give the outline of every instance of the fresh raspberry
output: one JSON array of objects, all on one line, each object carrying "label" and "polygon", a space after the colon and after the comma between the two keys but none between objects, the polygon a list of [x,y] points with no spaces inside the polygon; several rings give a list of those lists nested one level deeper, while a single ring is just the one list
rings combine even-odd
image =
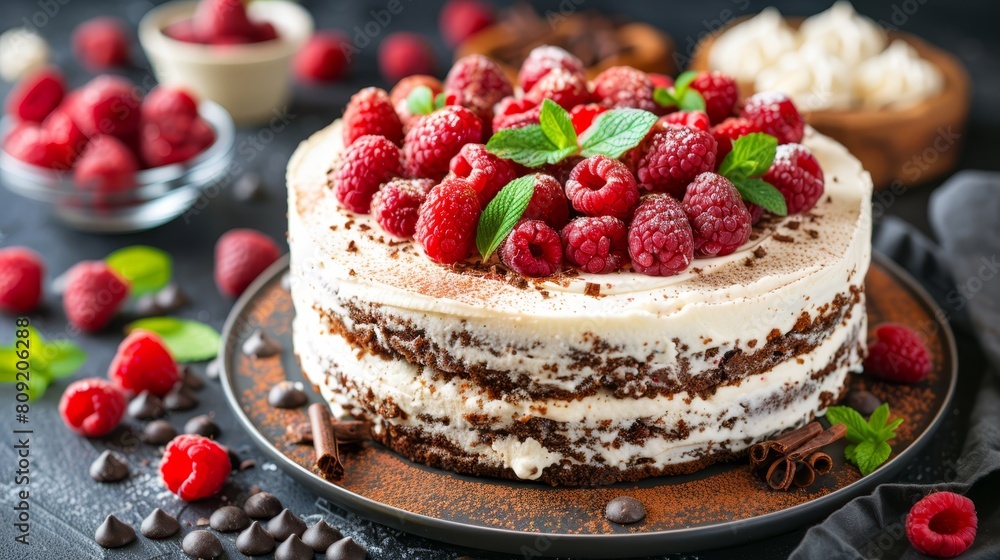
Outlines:
[{"label": "fresh raspberry", "polygon": [[67,170],[71,168],[87,144],[88,140],[73,120],[67,111],[61,108],[57,108],[42,122],[42,130],[48,145],[49,154],[51,158],[51,167],[61,170]]},{"label": "fresh raspberry", "polygon": [[564,186],[569,181],[572,171],[585,159],[580,156],[571,156],[557,163],[545,165],[535,170],[552,176]]},{"label": "fresh raspberry", "polygon": [[594,274],[608,274],[621,268],[628,259],[627,229],[625,223],[619,219],[611,216],[586,217],[575,218],[562,229],[561,236],[566,260],[586,272]]},{"label": "fresh raspberry", "polygon": [[655,132],[644,141],[631,157],[635,162],[635,175],[640,187],[648,191],[665,192],[681,198],[687,184],[702,172],[715,170],[717,143],[710,133],[689,128],[672,126]]},{"label": "fresh raspberry", "polygon": [[376,222],[387,232],[401,238],[412,238],[415,232],[419,208],[426,198],[428,192],[434,185],[434,181],[429,179],[393,179],[384,185],[372,198],[371,213]]},{"label": "fresh raspberry", "polygon": [[281,253],[276,243],[268,236],[258,231],[250,229],[233,229],[222,235],[217,242],[215,248],[215,262],[214,279],[221,293],[231,297],[239,297],[254,279],[280,257]]},{"label": "fresh raspberry", "polygon": [[145,391],[161,396],[166,395],[180,379],[178,365],[160,337],[152,332],[137,329],[121,342],[109,367],[108,378],[127,393],[135,395]]},{"label": "fresh raspberry", "polygon": [[746,100],[740,116],[752,122],[758,130],[776,136],[780,144],[801,142],[804,132],[805,121],[791,100],[785,94],[773,92],[756,93]]},{"label": "fresh raspberry", "polygon": [[752,218],[735,186],[725,177],[707,171],[698,176],[687,187],[682,206],[690,222],[695,242],[695,254],[700,257],[723,256],[733,253],[748,240],[752,230]]},{"label": "fresh raspberry", "polygon": [[103,75],[95,78],[71,95],[69,101],[70,114],[85,135],[91,137],[101,134],[108,134],[127,139],[138,132],[141,120],[140,99],[130,81],[117,76]]},{"label": "fresh raspberry", "polygon": [[869,354],[864,363],[866,371],[882,379],[900,383],[913,383],[923,380],[929,374],[932,363],[929,351],[917,333],[900,324],[885,323],[878,326],[875,331],[876,341],[869,346]]},{"label": "fresh raspberry", "polygon": [[677,111],[663,116],[658,119],[656,126],[662,129],[663,128],[670,125],[686,127],[702,131],[709,131],[711,127],[709,116],[705,113],[701,111]]},{"label": "fresh raspberry", "polygon": [[623,219],[629,217],[639,198],[639,192],[635,178],[624,163],[600,154],[582,161],[573,169],[566,183],[566,194],[575,210],[589,216],[611,216]]},{"label": "fresh raspberry", "polygon": [[369,213],[372,198],[382,184],[402,174],[402,167],[400,161],[400,152],[397,146],[383,136],[367,135],[359,138],[344,151],[341,162],[332,175],[331,182],[337,200],[348,210],[361,214]]},{"label": "fresh raspberry", "polygon": [[628,233],[628,245],[632,266],[639,273],[654,276],[672,276],[685,270],[693,260],[694,246],[693,233],[690,224],[680,203],[670,196],[663,194],[653,194],[643,198],[636,209]]},{"label": "fresh raspberry", "polygon": [[504,186],[517,177],[517,171],[513,163],[488,152],[483,144],[466,144],[450,162],[450,172],[452,176],[464,179],[478,192],[481,207],[484,208],[497,194]]},{"label": "fresh raspberry", "polygon": [[139,165],[132,151],[116,137],[105,135],[99,135],[90,139],[77,161],[73,170],[74,184],[80,189],[103,194],[118,193],[132,188],[135,183],[135,174],[139,169]]},{"label": "fresh raspberry", "polygon": [[449,0],[442,8],[438,19],[439,30],[448,45],[455,47],[477,32],[492,24],[495,19],[494,11],[491,5],[478,0]]},{"label": "fresh raspberry", "polygon": [[571,72],[560,67],[547,72],[524,96],[540,104],[546,98],[550,99],[565,109],[569,110],[578,105],[590,102],[590,94],[585,77],[581,74]]},{"label": "fresh raspberry", "polygon": [[585,76],[585,66],[579,58],[560,47],[545,45],[534,48],[523,62],[519,71],[518,80],[522,90],[526,92],[531,90],[537,82],[553,69],[559,68],[581,76]]},{"label": "fresh raspberry", "polygon": [[688,86],[701,94],[705,102],[707,115],[713,124],[719,123],[732,115],[738,100],[738,88],[735,80],[729,76],[717,71],[701,71]]},{"label": "fresh raspberry", "polygon": [[191,119],[198,117],[198,102],[190,92],[180,87],[163,85],[155,86],[141,102],[141,116],[147,121],[157,121],[170,120],[182,118]]},{"label": "fresh raspberry", "polygon": [[0,311],[11,314],[20,314],[32,312],[38,305],[41,299],[44,270],[43,262],[40,256],[32,250],[22,247],[14,246],[0,249]]},{"label": "fresh raspberry", "polygon": [[59,412],[64,422],[71,430],[88,437],[98,437],[108,434],[116,428],[122,419],[127,405],[125,396],[120,389],[108,381],[98,378],[89,378],[72,382],[62,394],[59,404]]},{"label": "fresh raspberry", "polygon": [[43,128],[36,123],[26,122],[16,123],[4,140],[3,149],[14,158],[25,163],[43,167],[56,168],[58,164],[57,156],[52,149],[48,138]]},{"label": "fresh raspberry", "polygon": [[747,209],[750,214],[751,218],[751,224],[756,225],[760,220],[763,216],[765,212],[763,208],[755,204],[751,203],[746,203],[744,200]]},{"label": "fresh raspberry", "polygon": [[557,230],[562,228],[567,222],[569,215],[569,203],[562,184],[553,176],[539,173],[535,175],[534,193],[522,217],[523,219],[540,220]]},{"label": "fresh raspberry", "polygon": [[201,0],[197,5],[193,18],[194,31],[200,42],[214,44],[234,44],[250,42],[254,40],[256,34],[254,24],[249,20],[242,0]]},{"label": "fresh raspberry", "polygon": [[954,557],[966,551],[973,543],[977,533],[978,519],[974,503],[967,497],[952,492],[942,491],[932,493],[915,503],[907,515],[905,525],[906,533],[910,542],[919,552],[931,556],[945,558]]},{"label": "fresh raspberry", "polygon": [[670,88],[674,86],[674,82],[673,78],[664,74],[656,73],[647,73],[647,75],[654,88]]},{"label": "fresh raspberry", "polygon": [[69,323],[85,332],[96,332],[104,328],[116,314],[129,295],[130,287],[127,281],[102,261],[84,261],[76,265],[67,272],[66,288],[63,297],[63,307]]},{"label": "fresh raspberry", "polygon": [[170,24],[164,28],[163,33],[168,37],[177,41],[192,43],[202,43],[197,34],[193,20],[188,19],[175,22]]},{"label": "fresh raspberry", "polygon": [[341,78],[346,71],[349,63],[344,45],[352,45],[349,37],[341,31],[335,30],[323,30],[315,32],[296,55],[293,64],[293,68],[299,81],[317,83],[332,82]]},{"label": "fresh raspberry", "polygon": [[509,96],[502,99],[495,107],[495,114],[492,120],[492,133],[505,129],[515,129],[534,124],[539,124],[541,107],[538,101],[525,98],[517,98],[513,96]]},{"label": "fresh raspberry", "polygon": [[273,24],[265,21],[266,22],[258,22],[254,24],[251,42],[264,42],[277,39],[278,35],[277,30]]},{"label": "fresh raspberry", "polygon": [[156,167],[185,162],[193,158],[206,149],[215,141],[215,132],[208,123],[199,117],[193,118],[178,118],[146,121],[142,126],[139,144],[141,156],[148,167]]},{"label": "fresh raspberry", "polygon": [[199,435],[185,434],[175,438],[166,446],[159,468],[160,474],[166,487],[184,501],[191,501],[212,496],[219,492],[232,469],[228,451],[223,446],[208,438]]},{"label": "fresh raspberry", "polygon": [[778,146],[772,165],[762,178],[767,182],[773,185],[781,192],[785,199],[788,211],[791,214],[808,211],[815,205],[824,192],[824,176],[819,163],[807,148],[800,144],[784,144]]},{"label": "fresh raspberry", "polygon": [[528,277],[545,277],[560,271],[563,257],[560,237],[556,230],[541,220],[522,219],[514,228],[499,248],[499,255],[502,262],[513,271]]},{"label": "fresh raspberry", "polygon": [[745,118],[737,117],[729,117],[711,128],[711,133],[716,140],[718,145],[716,162],[720,164],[730,152],[734,141],[743,136],[760,131],[755,124]]},{"label": "fresh raspberry", "polygon": [[608,108],[596,103],[587,103],[589,104],[578,105],[572,108],[570,114],[574,129],[578,136],[581,135],[590,127],[597,116],[608,110]]},{"label": "fresh raspberry", "polygon": [[419,115],[412,115],[409,110],[408,98],[410,94],[416,87],[424,86],[431,90],[432,99],[443,91],[443,84],[436,78],[432,76],[419,74],[405,77],[400,80],[392,89],[389,94],[390,100],[403,125],[404,134]]},{"label": "fresh raspberry", "polygon": [[344,143],[349,147],[356,139],[366,135],[381,135],[398,145],[403,138],[403,129],[402,124],[386,92],[379,88],[369,87],[361,90],[352,96],[345,110],[343,117]]},{"label": "fresh raspberry", "polygon": [[456,61],[445,79],[444,86],[446,94],[454,96],[458,104],[469,109],[482,120],[484,126],[491,126],[494,105],[505,97],[513,94],[513,86],[500,66],[489,58],[479,54],[470,54]]},{"label": "fresh raspberry", "polygon": [[46,67],[29,74],[16,83],[8,95],[6,102],[6,113],[22,121],[29,122],[42,122],[62,101],[66,93],[66,86],[63,76],[56,68]]},{"label": "fresh raspberry", "polygon": [[468,257],[472,251],[481,210],[478,199],[478,193],[466,180],[457,178],[447,178],[429,191],[426,200],[419,210],[416,226],[415,239],[422,244],[425,253],[432,261],[442,264],[454,264]]},{"label": "fresh raspberry", "polygon": [[440,180],[448,173],[451,159],[458,154],[465,144],[481,142],[483,137],[482,123],[473,112],[464,107],[451,105],[435,111],[416,120],[406,135],[403,146],[404,169],[407,175],[414,178],[428,178]]},{"label": "fresh raspberry", "polygon": [[127,35],[125,25],[120,19],[113,17],[96,17],[77,26],[72,35],[73,52],[89,70],[100,71],[127,65],[129,61],[130,40]]},{"label": "fresh raspberry", "polygon": [[653,99],[653,86],[648,77],[645,73],[634,68],[626,66],[614,66],[603,71],[593,79],[593,96],[602,105],[609,108],[619,108],[628,107],[642,109],[649,111],[656,111],[657,105]]},{"label": "fresh raspberry", "polygon": [[396,32],[388,35],[379,45],[377,56],[380,73],[387,82],[394,83],[403,78],[411,75],[430,74],[435,73],[435,59],[432,47],[424,37],[416,33],[408,32]]}]

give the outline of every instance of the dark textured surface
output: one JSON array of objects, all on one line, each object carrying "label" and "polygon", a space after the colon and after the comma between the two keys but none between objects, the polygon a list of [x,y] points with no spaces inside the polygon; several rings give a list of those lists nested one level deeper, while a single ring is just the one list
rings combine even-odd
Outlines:
[{"label": "dark textured surface", "polygon": [[[375,46],[368,46],[357,57],[350,80],[327,88],[300,89],[287,113],[289,122],[272,130],[242,129],[238,137],[236,161],[242,169],[257,171],[265,182],[268,195],[263,202],[239,203],[226,188],[200,205],[197,213],[150,232],[124,237],[84,235],[62,227],[49,215],[47,207],[0,190],[0,245],[27,245],[45,254],[51,279],[81,259],[97,259],[120,247],[140,243],[161,247],[173,253],[177,278],[194,302],[178,314],[221,326],[233,302],[220,296],[211,281],[213,243],[222,232],[237,226],[253,226],[283,240],[285,226],[284,165],[298,142],[339,115],[350,94],[364,85],[381,83],[374,68]],[[156,461],[156,454],[125,429],[101,440],[80,439],[64,429],[55,409],[64,382],[59,382],[32,409],[31,549],[12,544],[10,498],[14,487],[7,471],[0,478],[4,504],[0,532],[0,558],[173,558],[179,554],[179,537],[154,542],[141,537],[126,549],[105,552],[93,543],[93,531],[110,512],[136,527],[157,506],[193,525],[221,504],[217,501],[187,505],[168,494],[141,461]],[[996,8],[983,1],[904,0],[882,1],[857,2],[862,12],[922,36],[958,54],[970,69],[975,92],[971,121],[960,162],[963,168],[998,169],[1000,118],[1000,78],[994,62],[1000,57],[1000,43],[995,32]],[[511,558],[456,549],[366,523],[313,496],[259,456],[226,409],[218,385],[211,381],[200,394],[202,404],[197,410],[171,414],[170,421],[179,428],[192,416],[214,410],[223,435],[219,438],[244,458],[257,458],[256,467],[233,475],[225,495],[239,501],[254,484],[277,494],[285,505],[312,522],[321,517],[372,549],[374,559],[450,560],[464,554],[473,558]],[[56,62],[67,71],[74,86],[89,79],[69,53],[69,35],[74,25],[89,17],[114,13],[134,24],[152,4],[139,0],[113,2],[90,0],[6,0],[0,4],[0,27],[34,24],[56,49]],[[704,0],[698,3],[589,0],[553,0],[540,4],[548,9],[605,7],[659,25],[673,35],[682,53],[693,47],[698,36],[737,14],[757,12],[767,4],[750,0]],[[961,359],[959,391],[954,410],[931,447],[907,468],[900,480],[931,483],[952,477],[984,361],[968,331],[956,331]],[[337,27],[350,31],[372,20],[371,11],[385,8],[385,0],[307,2],[320,27]],[[736,549],[668,557],[675,558],[774,558],[786,556],[801,539],[804,528],[789,527],[789,534]],[[932,184],[907,194],[878,194],[875,215],[899,215],[928,232],[926,210]],[[86,474],[90,463],[105,449],[128,451],[135,475],[124,483],[97,486]],[[381,31],[418,30],[434,36],[439,1],[401,0],[404,10]],[[121,317],[106,334],[76,338],[91,356],[78,376],[104,375],[120,337]],[[32,321],[48,337],[66,337],[65,324],[57,296],[46,295],[46,310],[33,316]],[[7,387],[0,389],[0,410],[4,416],[0,462],[6,471],[14,461],[13,440],[8,428],[14,398]],[[777,3],[790,14],[808,14],[826,7],[830,1],[788,2]],[[139,82],[149,82],[148,71],[141,68],[129,72]],[[10,340],[11,322],[4,318],[0,340]],[[446,67],[447,51],[435,40],[442,68]],[[239,558],[231,539],[223,539],[231,558]]]}]

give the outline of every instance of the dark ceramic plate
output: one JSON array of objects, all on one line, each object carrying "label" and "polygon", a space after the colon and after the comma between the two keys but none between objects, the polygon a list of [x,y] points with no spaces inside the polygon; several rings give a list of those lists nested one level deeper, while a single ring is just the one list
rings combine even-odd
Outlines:
[{"label": "dark ceramic plate", "polygon": [[[281,279],[288,268],[285,258],[258,279],[238,301],[224,328],[223,383],[229,403],[256,443],[279,466],[312,491],[364,517],[401,530],[460,545],[522,555],[603,558],[638,556],[729,546],[782,533],[824,517],[854,497],[870,492],[879,483],[891,480],[934,434],[954,393],[957,371],[956,351],[949,327],[937,319],[943,315],[920,287],[889,260],[876,255],[866,280],[870,324],[891,321],[912,325],[924,335],[934,356],[934,369],[926,381],[910,386],[879,383],[864,376],[851,376],[851,384],[865,387],[889,403],[894,413],[904,417],[890,460],[867,478],[843,461],[843,441],[830,451],[837,463],[832,474],[820,477],[812,487],[785,492],[770,491],[742,461],[712,466],[691,475],[657,478],[590,489],[549,487],[544,485],[464,476],[415,464],[371,441],[344,454],[347,475],[335,485],[312,472],[313,447],[293,443],[285,432],[287,424],[307,420],[305,410],[275,410],[266,403],[268,389],[282,379],[305,381],[291,348],[291,321],[294,313],[289,293],[282,286]],[[648,516],[641,523],[627,526],[611,524],[604,519],[603,508],[610,499],[623,494],[634,496],[645,504]],[[242,342],[259,327],[284,344],[280,357],[254,359],[241,354]]]}]

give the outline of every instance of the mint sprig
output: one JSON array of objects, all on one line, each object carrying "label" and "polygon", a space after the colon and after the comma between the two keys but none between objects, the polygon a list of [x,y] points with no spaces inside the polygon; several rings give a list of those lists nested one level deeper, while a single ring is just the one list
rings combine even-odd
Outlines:
[{"label": "mint sprig", "polygon": [[706,107],[703,96],[696,90],[690,87],[691,82],[697,77],[698,71],[688,71],[678,75],[672,88],[655,88],[653,97],[655,102],[664,107],[675,107],[682,111],[705,111]]},{"label": "mint sprig", "polygon": [[[27,346],[16,344],[0,347],[0,383],[7,383],[11,384],[26,381],[28,385],[27,393],[32,400],[41,397],[52,382],[75,373],[87,361],[87,354],[76,344],[68,340],[60,340],[46,341],[38,330],[31,326],[27,327],[28,337],[19,339],[26,342]],[[18,362],[25,361],[29,362],[27,370],[18,367]]]},{"label": "mint sprig", "polygon": [[138,329],[152,332],[160,336],[176,360],[182,363],[203,361],[214,358],[218,353],[221,341],[221,336],[212,326],[196,321],[166,316],[142,318],[129,324],[125,328],[126,332],[131,332]]},{"label": "mint sprig", "polygon": [[514,180],[507,184],[487,206],[483,211],[477,226],[476,243],[477,249],[485,262],[492,255],[520,220],[534,193],[535,183],[535,175],[528,175]]},{"label": "mint sprig", "polygon": [[426,115],[444,106],[446,97],[441,93],[435,96],[430,88],[424,85],[420,85],[413,88],[407,96],[407,109],[411,115]]},{"label": "mint sprig", "polygon": [[169,283],[172,273],[172,260],[169,254],[157,248],[141,245],[137,245],[120,249],[108,255],[105,259],[106,264],[127,280],[131,288],[131,294],[135,296],[158,292]]},{"label": "mint sprig", "polygon": [[655,115],[647,111],[631,108],[625,108],[603,112],[597,116],[593,123],[584,133],[582,137],[581,155],[585,157],[591,157],[599,154],[616,159],[637,145],[646,135],[659,118]]},{"label": "mint sprig", "polygon": [[873,412],[867,421],[854,409],[844,406],[832,406],[827,409],[826,417],[833,424],[844,424],[847,429],[846,438],[851,442],[845,449],[845,457],[847,461],[857,466],[863,475],[867,476],[886,461],[891,454],[892,449],[888,442],[896,437],[896,429],[904,422],[901,417],[889,422],[890,413],[888,404],[884,403]]},{"label": "mint sprig", "polygon": [[787,216],[787,205],[783,195],[774,186],[760,178],[770,167],[775,157],[778,141],[774,136],[764,133],[752,133],[734,140],[731,150],[719,167],[719,173],[729,179],[735,186],[744,200],[757,205],[776,215]]}]

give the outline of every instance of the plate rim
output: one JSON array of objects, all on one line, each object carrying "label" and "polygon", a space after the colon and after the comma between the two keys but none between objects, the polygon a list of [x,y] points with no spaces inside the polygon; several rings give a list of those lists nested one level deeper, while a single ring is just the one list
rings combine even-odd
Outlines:
[{"label": "plate rim", "polygon": [[[283,255],[255,279],[235,302],[224,324],[219,358],[222,366],[220,380],[228,404],[242,427],[262,452],[294,479],[318,495],[366,519],[405,532],[451,544],[502,553],[524,553],[526,547],[538,556],[568,555],[598,558],[623,558],[668,552],[688,552],[721,548],[755,541],[789,531],[821,518],[898,474],[927,444],[950,410],[957,386],[958,368],[957,347],[950,324],[940,321],[941,308],[924,288],[902,267],[880,252],[873,250],[872,261],[914,294],[941,327],[947,352],[951,358],[945,367],[951,373],[947,392],[937,412],[928,425],[906,449],[872,474],[813,500],[784,509],[749,518],[701,526],[648,532],[604,534],[567,534],[534,532],[479,526],[412,513],[374,500],[327,481],[289,458],[261,433],[240,404],[232,383],[233,332],[240,317],[261,291],[289,270],[290,254]],[[776,521],[794,518],[794,524],[782,527]],[[606,546],[597,557],[593,546],[599,543]],[[546,541],[544,548],[537,543],[541,536]]]}]

